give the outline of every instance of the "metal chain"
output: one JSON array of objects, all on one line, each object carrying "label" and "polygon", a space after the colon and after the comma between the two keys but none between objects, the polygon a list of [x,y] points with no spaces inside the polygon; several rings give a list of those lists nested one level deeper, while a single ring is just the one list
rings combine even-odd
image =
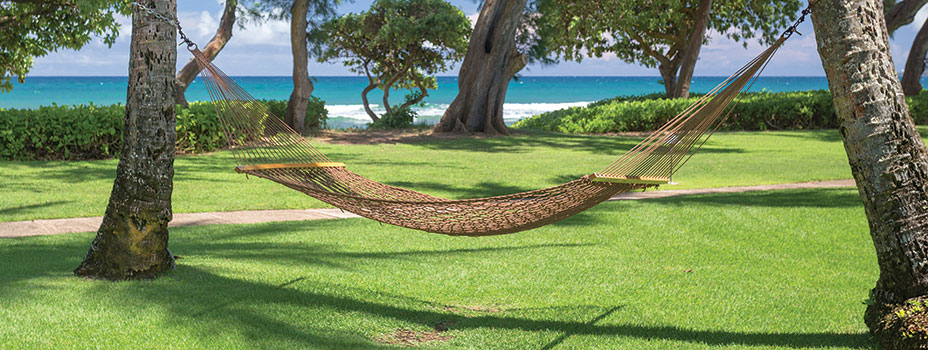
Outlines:
[{"label": "metal chain", "polygon": [[190,40],[185,34],[182,30],[182,28],[178,20],[174,18],[170,18],[162,14],[155,11],[155,10],[137,2],[131,2],[130,5],[136,7],[145,12],[149,15],[166,23],[176,28],[182,41],[182,44],[186,44],[188,49],[192,51],[197,48],[197,45]]},{"label": "metal chain", "polygon": [[797,28],[800,24],[804,22],[807,15],[808,15],[812,12],[811,7],[811,2],[808,7],[803,10],[799,19],[783,33],[784,38],[789,38],[794,33],[798,34],[802,37],[802,33],[798,32]]}]

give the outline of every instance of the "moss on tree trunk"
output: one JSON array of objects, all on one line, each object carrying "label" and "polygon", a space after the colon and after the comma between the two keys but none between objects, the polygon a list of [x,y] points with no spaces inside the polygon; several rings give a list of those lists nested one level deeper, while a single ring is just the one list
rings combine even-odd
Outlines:
[{"label": "moss on tree trunk", "polygon": [[[129,80],[122,151],[112,192],[103,222],[83,261],[75,271],[77,275],[93,278],[115,280],[151,278],[174,267],[174,259],[168,248],[168,223],[172,218],[171,205],[175,133],[175,90],[174,73],[176,58],[176,28],[133,7],[132,38],[130,49]],[[141,4],[173,18],[176,12],[176,0],[150,0]]]}]

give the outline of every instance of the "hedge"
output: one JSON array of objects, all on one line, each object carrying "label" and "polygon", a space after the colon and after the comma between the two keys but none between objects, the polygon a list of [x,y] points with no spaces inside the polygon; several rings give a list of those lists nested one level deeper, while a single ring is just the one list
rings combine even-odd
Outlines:
[{"label": "hedge", "polygon": [[[655,130],[690,105],[698,100],[699,96],[686,99],[668,99],[658,94],[640,96],[618,97],[595,102],[585,107],[572,107],[538,115],[516,122],[512,127],[568,133],[605,133]],[[837,121],[830,93],[824,90],[784,92],[771,93],[767,92],[747,93],[726,121],[721,125],[720,130],[795,130],[837,128]],[[928,123],[928,92],[922,92],[919,96],[907,97],[907,102],[914,120],[919,124]]]},{"label": "hedge", "polygon": [[[100,159],[118,156],[121,148],[125,110],[125,106],[118,104],[105,106],[89,105],[59,106],[54,104],[33,109],[0,109],[0,160],[67,160]],[[225,147],[227,143],[214,109],[209,102],[192,102],[186,110],[178,107],[176,118],[177,141],[175,146],[177,151],[183,153],[197,153],[213,151]],[[304,125],[306,130],[324,128],[327,115],[323,100],[311,96]],[[283,117],[288,101],[274,100],[262,100],[273,114]]]}]

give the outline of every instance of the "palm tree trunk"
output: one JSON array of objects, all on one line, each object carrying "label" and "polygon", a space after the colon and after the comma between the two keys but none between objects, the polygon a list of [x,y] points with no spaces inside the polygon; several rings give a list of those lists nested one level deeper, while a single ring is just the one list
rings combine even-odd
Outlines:
[{"label": "palm tree trunk", "polygon": [[871,292],[871,303],[867,309],[865,321],[878,340],[888,349],[905,349],[925,348],[925,339],[905,337],[902,333],[907,322],[917,322],[916,318],[898,316],[895,311],[909,300],[926,296],[928,292],[928,181],[928,152],[911,119],[890,53],[887,30],[881,0],[818,0],[813,3],[813,19],[819,51],[831,90],[848,159],[862,199],[877,257],[880,273],[876,286]]},{"label": "palm tree trunk", "polygon": [[[235,20],[235,13],[238,2],[237,0],[226,0],[224,11],[217,31],[205,47],[201,50],[206,58],[211,61],[217,56],[231,38],[233,33],[233,28]],[[185,92],[189,85],[200,71],[199,66],[192,57],[188,62],[176,75],[176,104],[180,105],[186,108],[188,103],[185,97]]]},{"label": "palm tree trunk", "polygon": [[[176,33],[174,27],[133,7],[132,28],[132,39],[130,47],[129,80],[122,148],[115,181],[103,221],[82,263],[74,272],[78,275],[92,278],[115,280],[151,278],[174,267],[174,259],[168,248],[168,222],[172,219],[171,203],[175,134],[175,93],[174,74],[176,58]],[[176,11],[176,0],[152,0],[153,10],[174,18]]]}]

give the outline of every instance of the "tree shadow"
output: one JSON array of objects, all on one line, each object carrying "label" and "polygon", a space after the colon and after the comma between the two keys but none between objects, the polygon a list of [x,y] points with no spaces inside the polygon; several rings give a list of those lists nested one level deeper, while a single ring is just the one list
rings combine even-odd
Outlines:
[{"label": "tree shadow", "polygon": [[[610,318],[622,306],[561,305],[556,307],[566,311],[555,316],[540,311],[536,317],[526,309],[503,310],[493,313],[458,311],[435,302],[362,288],[315,281],[312,277],[295,274],[285,281],[271,283],[236,277],[185,264],[185,260],[179,260],[175,271],[155,281],[118,283],[92,282],[84,292],[93,295],[107,295],[107,307],[129,314],[138,311],[139,305],[155,306],[169,313],[172,323],[197,323],[188,336],[210,338],[226,331],[237,334],[246,347],[278,347],[282,344],[298,347],[370,349],[386,348],[370,339],[374,336],[337,328],[326,315],[344,315],[371,324],[400,322],[430,329],[437,323],[451,324],[450,330],[466,336],[469,330],[507,330],[542,333],[560,333],[556,338],[537,344],[521,344],[528,348],[552,349],[572,336],[585,335],[634,338],[645,340],[659,339],[713,346],[764,346],[820,348],[841,347],[856,349],[873,349],[874,344],[866,333],[851,334],[827,332],[754,332],[692,329],[669,325],[648,326],[610,322]],[[0,277],[0,298],[28,302],[30,293],[44,293],[39,285],[24,285],[16,282],[46,276],[65,277],[78,264],[87,244],[85,237],[67,240],[23,239],[0,248],[0,259],[4,272]],[[332,259],[375,259],[400,257],[414,259],[421,256],[468,254],[493,250],[475,249],[404,251],[388,253],[358,253],[352,255],[330,251]],[[222,244],[210,245],[194,240],[178,243],[180,250],[208,252]],[[590,320],[570,320],[564,313],[575,313],[591,311]],[[243,259],[275,262],[267,256],[252,255]],[[239,246],[227,250],[230,257],[249,247]],[[535,245],[510,249],[535,249]]]},{"label": "tree shadow", "polygon": [[843,142],[843,139],[838,130],[834,129],[817,129],[813,130],[793,131],[787,132],[783,132],[764,134],[770,136],[816,141],[833,142]]},{"label": "tree shadow", "polygon": [[[7,208],[0,208],[0,216],[22,214],[33,210],[70,203],[74,201],[57,200],[59,201],[53,201],[36,204],[25,205]],[[0,223],[4,220],[0,219]]]},{"label": "tree shadow", "polygon": [[[414,135],[390,140],[389,143],[405,143],[433,150],[464,150],[474,152],[497,153],[523,153],[532,152],[533,148],[542,147],[559,148],[601,155],[606,154],[619,155],[629,150],[641,141],[643,137],[612,135],[584,135],[518,130],[514,136],[498,137],[476,136],[459,136],[455,137]],[[743,153],[744,149],[718,147],[707,144],[700,152],[709,153]]]},{"label": "tree shadow", "polygon": [[683,206],[695,204],[707,204],[715,206],[782,207],[846,208],[861,206],[861,201],[859,195],[855,190],[848,188],[823,188],[819,189],[799,189],[712,194],[688,195],[655,199],[642,199],[646,201],[651,201],[662,204]]},{"label": "tree shadow", "polygon": [[[248,308],[229,306],[241,302],[250,305],[270,305],[280,308],[303,310],[309,317],[314,309],[321,308],[345,314],[360,314],[415,324],[422,328],[430,328],[439,323],[451,324],[450,330],[498,329],[528,332],[558,332],[563,334],[537,348],[550,349],[572,335],[588,335],[670,340],[718,346],[769,346],[818,348],[841,347],[870,350],[873,346],[867,334],[819,333],[789,332],[785,333],[761,332],[735,332],[719,330],[697,330],[671,326],[644,326],[628,324],[600,324],[620,307],[608,308],[588,322],[552,319],[539,319],[521,316],[499,315],[504,313],[474,315],[434,309],[428,305],[412,305],[408,302],[388,303],[373,301],[382,297],[355,288],[354,292],[369,295],[364,298],[344,296],[351,293],[328,294],[287,288],[295,283],[310,283],[298,278],[279,285],[264,284],[216,275],[196,267],[180,266],[173,276],[181,283],[169,284],[167,290],[153,290],[139,283],[122,290],[126,297],[140,297],[164,306],[178,317],[195,319],[226,324],[231,321],[241,329],[308,345],[331,344],[334,339],[308,333],[291,325]],[[218,291],[235,291],[230,293],[191,293],[185,285],[209,281],[208,289]],[[357,345],[365,344],[363,335],[356,335]],[[209,305],[200,309],[190,307],[190,305]],[[342,289],[354,289],[346,286],[327,286]],[[526,347],[535,348],[528,343]]]},{"label": "tree shadow", "polygon": [[487,181],[481,182],[472,187],[464,187],[452,185],[429,182],[395,181],[388,181],[384,183],[393,186],[416,190],[417,191],[439,191],[447,193],[454,193],[454,198],[463,199],[478,198],[518,193],[533,190],[517,186],[508,185],[496,182],[491,182]]},{"label": "tree shadow", "polygon": [[425,257],[472,254],[488,254],[492,253],[542,249],[557,249],[584,247],[594,244],[542,244],[515,246],[426,250],[385,251],[369,252],[345,251],[332,244],[311,244],[300,242],[225,242],[219,243],[211,242],[198,241],[194,242],[185,242],[173,251],[181,255],[206,255],[217,258],[267,261],[283,265],[312,265],[345,270],[355,270],[354,266],[364,261],[375,260],[385,260],[410,261]]}]

